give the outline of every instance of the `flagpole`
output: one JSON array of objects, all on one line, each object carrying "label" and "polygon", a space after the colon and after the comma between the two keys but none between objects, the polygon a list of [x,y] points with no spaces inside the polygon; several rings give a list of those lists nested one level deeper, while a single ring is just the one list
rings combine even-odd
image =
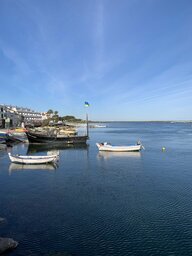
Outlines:
[{"label": "flagpole", "polygon": [[[89,139],[89,131],[88,118],[88,110],[86,113],[86,118],[87,128],[86,126],[87,130],[87,136]],[[89,104],[86,100],[85,103],[85,107],[89,107]]]},{"label": "flagpole", "polygon": [[89,139],[89,131],[88,118],[88,113],[86,113],[86,117],[87,129],[87,136]]}]

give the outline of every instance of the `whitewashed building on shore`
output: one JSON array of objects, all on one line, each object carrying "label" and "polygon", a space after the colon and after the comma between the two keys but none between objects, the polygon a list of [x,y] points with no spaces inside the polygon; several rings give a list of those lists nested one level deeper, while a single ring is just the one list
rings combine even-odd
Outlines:
[{"label": "whitewashed building on shore", "polygon": [[35,111],[28,108],[26,108],[15,106],[10,105],[0,104],[0,127],[5,128],[10,127],[14,127],[21,126],[22,121],[23,122],[26,124],[31,124],[43,122],[41,121],[45,118],[43,118],[43,114],[40,112]]}]

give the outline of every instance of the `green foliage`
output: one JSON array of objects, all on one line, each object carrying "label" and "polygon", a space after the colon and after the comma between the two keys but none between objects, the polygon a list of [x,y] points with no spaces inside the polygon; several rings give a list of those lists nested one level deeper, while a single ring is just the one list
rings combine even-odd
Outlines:
[{"label": "green foliage", "polygon": [[65,115],[67,116],[63,116],[62,119],[63,121],[74,122],[82,122],[82,120],[81,119],[77,119],[76,117],[69,115]]},{"label": "green foliage", "polygon": [[51,109],[50,108],[47,112],[47,114],[53,114],[53,110]]},{"label": "green foliage", "polygon": [[51,117],[45,120],[44,119],[42,125],[45,126],[49,125],[50,121],[54,121],[52,122],[57,123],[58,121],[69,122],[76,122],[80,123],[81,122],[85,122],[81,119],[79,119],[74,116],[70,115],[67,115],[62,117],[58,115],[58,111],[54,111],[50,109],[46,112],[50,115],[52,115]]},{"label": "green foliage", "polygon": [[68,116],[63,116],[63,120],[70,121],[77,119],[73,116],[67,115]]}]

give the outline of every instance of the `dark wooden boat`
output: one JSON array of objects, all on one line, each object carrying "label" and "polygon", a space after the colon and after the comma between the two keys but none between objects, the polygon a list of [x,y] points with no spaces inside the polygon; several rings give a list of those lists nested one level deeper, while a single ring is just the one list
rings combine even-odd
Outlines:
[{"label": "dark wooden boat", "polygon": [[87,136],[89,135],[81,136],[76,135],[74,136],[66,136],[54,134],[48,134],[40,133],[28,130],[26,133],[29,143],[47,143],[58,144],[56,143],[63,144],[86,144],[87,141],[89,137]]},{"label": "dark wooden boat", "polygon": [[71,145],[84,144],[84,146],[89,138],[88,119],[88,114],[86,114],[87,128],[86,135],[80,135],[82,136],[76,135],[69,135],[69,136],[58,134],[59,133],[52,131],[53,132],[46,131],[48,132],[38,132],[30,130],[27,130],[26,133],[29,143],[49,143],[54,144]]},{"label": "dark wooden boat", "polygon": [[1,132],[3,131],[1,131],[0,134],[0,143],[3,144],[8,144],[21,142],[20,140],[15,137],[15,136],[10,133],[6,131]]}]

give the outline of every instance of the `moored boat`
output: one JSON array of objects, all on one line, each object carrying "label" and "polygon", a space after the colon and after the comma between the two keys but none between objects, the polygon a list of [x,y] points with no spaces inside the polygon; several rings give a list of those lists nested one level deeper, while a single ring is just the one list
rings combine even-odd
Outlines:
[{"label": "moored boat", "polygon": [[76,135],[68,136],[60,134],[54,133],[44,133],[36,132],[28,130],[26,133],[29,143],[53,143],[72,144],[86,144],[88,137],[87,135],[81,136]]},{"label": "moored boat", "polygon": [[25,131],[27,130],[23,128],[14,128],[16,129],[12,129],[8,130],[8,134],[13,138],[19,142],[28,142],[27,137]]},{"label": "moored boat", "polygon": [[16,138],[13,134],[6,130],[7,131],[0,130],[0,139],[1,143],[2,141],[7,144],[11,143],[15,143],[20,142],[20,140]]},{"label": "moored boat", "polygon": [[143,147],[141,143],[135,144],[137,145],[123,146],[113,146],[109,143],[106,142],[102,143],[96,143],[97,147],[98,147],[99,151],[103,151],[120,152],[127,152],[140,151]]},{"label": "moored boat", "polygon": [[0,144],[6,144],[6,139],[1,137],[0,138]]},{"label": "moored boat", "polygon": [[12,155],[9,151],[8,155],[12,163],[29,164],[43,164],[55,162],[57,161],[59,156],[58,154],[54,154],[41,156],[30,156],[26,155],[28,156],[18,155]]},{"label": "moored boat", "polygon": [[104,125],[101,125],[97,124],[93,125],[95,124],[91,125],[88,127],[93,128],[106,128],[108,126]]}]

